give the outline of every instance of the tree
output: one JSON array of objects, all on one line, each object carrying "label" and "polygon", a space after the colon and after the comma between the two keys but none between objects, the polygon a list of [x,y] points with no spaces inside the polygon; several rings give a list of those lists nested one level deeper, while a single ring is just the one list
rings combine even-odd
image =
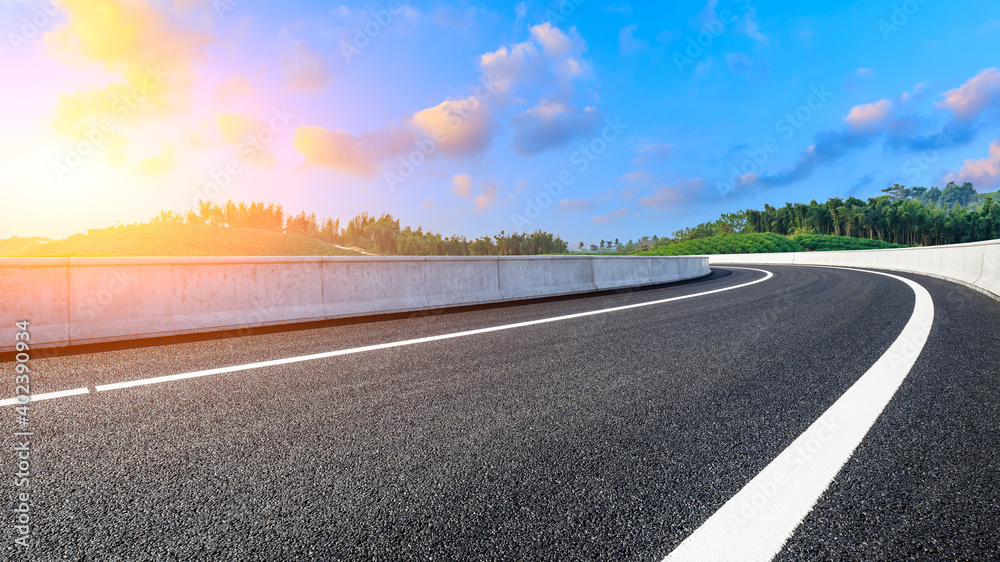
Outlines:
[{"label": "tree", "polygon": [[[936,187],[907,187],[897,184],[883,190],[883,195],[863,201],[852,196],[844,200],[833,198],[822,204],[812,200],[809,204],[787,203],[780,208],[765,204],[762,211],[749,209],[738,213],[725,213],[716,221],[704,223],[674,232],[672,237],[660,239],[653,238],[652,247],[658,248],[684,242],[729,235],[734,232],[767,233],[789,236],[797,234],[812,235],[817,234],[863,238],[907,245],[930,245],[967,242],[1000,238],[1000,207],[991,196],[977,193],[971,183],[957,184],[951,181],[943,190]],[[645,237],[639,241],[638,247],[646,247]]]}]

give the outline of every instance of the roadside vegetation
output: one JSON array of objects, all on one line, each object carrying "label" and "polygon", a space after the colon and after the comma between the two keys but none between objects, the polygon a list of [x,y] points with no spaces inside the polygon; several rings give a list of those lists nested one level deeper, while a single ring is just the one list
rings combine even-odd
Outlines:
[{"label": "roadside vegetation", "polygon": [[[863,201],[854,197],[829,199],[826,203],[788,203],[780,207],[765,205],[763,210],[748,209],[740,212],[723,214],[718,220],[683,229],[667,237],[648,237],[622,244],[616,241],[609,251],[626,254],[651,252],[655,255],[676,255],[733,252],[792,251],[798,244],[805,251],[818,251],[951,244],[1000,239],[1000,208],[996,193],[979,194],[969,182],[960,186],[950,182],[944,189],[895,185],[883,190],[884,195]],[[774,235],[789,240],[785,244],[778,238],[747,235]]]},{"label": "roadside vegetation", "polygon": [[706,238],[695,239],[675,244],[659,246],[651,250],[636,252],[636,255],[658,255],[662,256],[683,255],[760,253],[774,253],[791,252],[898,248],[906,246],[877,241],[825,235],[799,235],[791,237],[770,233],[748,233],[744,234],[721,234]]},{"label": "roadside vegetation", "polygon": [[92,230],[60,240],[40,238],[13,238],[0,241],[0,256],[15,257],[160,256],[295,256],[376,254],[381,255],[405,255],[478,256],[559,254],[568,252],[567,244],[559,237],[542,231],[484,236],[470,240],[463,236],[445,236],[418,228],[401,227],[399,220],[386,213],[378,217],[363,212],[341,227],[339,219],[318,220],[315,214],[285,215],[282,205],[258,202],[248,204],[229,201],[222,205],[202,203],[197,211],[191,210],[184,214],[164,210],[148,222]]},{"label": "roadside vegetation", "polygon": [[60,240],[37,238],[17,238],[0,241],[0,256],[13,257],[108,257],[153,256],[179,257],[186,256],[308,256],[331,255],[361,255],[354,251],[341,249],[332,244],[297,234],[288,234],[248,228],[224,228],[192,224],[136,224],[100,229],[95,229]]}]

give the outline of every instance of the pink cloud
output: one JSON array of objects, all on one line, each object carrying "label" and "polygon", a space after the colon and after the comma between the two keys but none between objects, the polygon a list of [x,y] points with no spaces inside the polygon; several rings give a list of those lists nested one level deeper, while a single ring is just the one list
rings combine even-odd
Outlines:
[{"label": "pink cloud", "polygon": [[325,167],[363,176],[373,177],[378,161],[375,154],[362,140],[343,130],[330,130],[317,126],[304,126],[296,129],[293,143],[296,150],[304,156],[308,165]]},{"label": "pink cloud", "polygon": [[559,202],[559,208],[563,210],[569,210],[580,211],[589,209],[592,205],[589,201],[581,199],[576,200],[564,199]]},{"label": "pink cloud", "polygon": [[629,212],[629,208],[620,208],[610,213],[603,215],[596,216],[591,219],[593,223],[600,224],[606,224],[610,222],[614,219],[619,218],[626,216]]},{"label": "pink cloud", "polygon": [[674,185],[660,187],[655,191],[653,195],[641,198],[638,202],[642,207],[661,208],[670,208],[686,202],[690,200],[705,187],[705,181],[700,178],[695,178],[691,179],[682,179]]},{"label": "pink cloud", "polygon": [[452,192],[462,197],[467,198],[471,197],[472,191],[472,178],[467,174],[455,174],[452,179]]},{"label": "pink cloud", "polygon": [[483,192],[475,198],[476,208],[481,211],[493,206],[497,201],[497,194],[501,186],[500,183],[492,180],[485,182],[485,186]]},{"label": "pink cloud", "polygon": [[990,188],[996,186],[1000,177],[1000,139],[995,139],[989,147],[989,156],[981,159],[966,159],[961,169],[957,173],[947,174],[945,181],[953,181],[960,184],[967,181],[980,188],[985,187]]},{"label": "pink cloud", "polygon": [[887,99],[883,99],[876,102],[868,104],[864,104],[853,107],[845,118],[849,125],[856,128],[864,128],[873,126],[884,121],[888,117],[892,110],[892,102]]},{"label": "pink cloud", "polygon": [[473,95],[465,99],[444,101],[436,106],[417,112],[411,119],[412,124],[422,131],[428,136],[436,140],[440,149],[443,153],[455,155],[479,152],[487,148],[496,128],[489,106]]},{"label": "pink cloud", "polygon": [[985,69],[958,88],[949,91],[944,94],[944,99],[937,105],[948,109],[961,119],[973,119],[991,104],[1000,94],[1000,72],[996,67]]}]

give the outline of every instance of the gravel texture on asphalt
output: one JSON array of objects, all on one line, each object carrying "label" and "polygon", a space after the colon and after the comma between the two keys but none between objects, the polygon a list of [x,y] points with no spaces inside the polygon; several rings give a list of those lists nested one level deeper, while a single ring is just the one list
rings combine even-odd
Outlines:
[{"label": "gravel texture on asphalt", "polygon": [[936,310],[934,327],[919,359],[890,404],[822,498],[800,526],[777,560],[1000,560],[1000,302],[950,282],[904,274],[922,284],[932,295]]},{"label": "gravel texture on asphalt", "polygon": [[[640,308],[442,341],[99,393],[94,385],[362,346],[650,301],[736,285],[763,277],[759,272],[722,267],[705,280],[659,288],[355,324],[103,351],[32,360],[34,393],[88,386],[91,394],[31,404],[32,549],[14,546],[11,524],[0,552],[2,559],[216,560],[327,559],[359,560],[660,560],[774,458],[882,355],[908,321],[915,297],[906,285],[884,276],[837,269],[760,266],[776,274],[772,280],[725,292]],[[934,295],[938,318],[924,354],[885,414],[781,555],[784,559],[936,557],[962,559],[996,551],[997,491],[997,344],[1000,304],[956,285],[915,276]],[[13,447],[14,412],[8,407],[4,447]],[[14,364],[6,362],[0,371],[9,373],[13,393]],[[5,477],[11,505],[16,490]]]}]

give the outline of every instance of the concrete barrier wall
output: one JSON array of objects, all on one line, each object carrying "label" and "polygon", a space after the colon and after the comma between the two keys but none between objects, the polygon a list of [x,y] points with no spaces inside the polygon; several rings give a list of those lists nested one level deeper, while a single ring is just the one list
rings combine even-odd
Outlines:
[{"label": "concrete barrier wall", "polygon": [[790,264],[856,267],[915,273],[944,279],[965,285],[1000,299],[1000,240],[982,242],[917,248],[847,251],[778,253],[766,254],[728,254],[708,256],[711,264]]},{"label": "concrete barrier wall", "polygon": [[366,257],[98,258],[0,258],[0,320],[7,323],[1,331],[0,353],[14,350],[15,321],[29,320],[32,349],[225,330],[510,301],[652,285],[703,277],[711,272],[706,257],[620,257],[572,256],[480,257]]}]

